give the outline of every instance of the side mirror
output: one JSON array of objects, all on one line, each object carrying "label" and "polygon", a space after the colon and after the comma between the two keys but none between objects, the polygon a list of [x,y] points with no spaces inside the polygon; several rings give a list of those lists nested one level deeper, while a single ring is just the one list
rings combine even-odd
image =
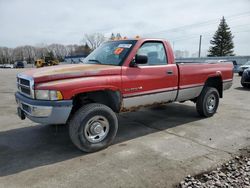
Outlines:
[{"label": "side mirror", "polygon": [[138,64],[146,64],[148,62],[148,58],[147,55],[136,55],[134,59],[133,60],[130,65],[133,67],[137,65]]}]

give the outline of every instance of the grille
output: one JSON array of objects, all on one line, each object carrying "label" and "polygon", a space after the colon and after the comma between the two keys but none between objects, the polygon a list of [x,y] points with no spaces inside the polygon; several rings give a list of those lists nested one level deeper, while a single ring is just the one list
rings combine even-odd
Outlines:
[{"label": "grille", "polygon": [[29,80],[27,80],[20,78],[20,84],[27,86],[30,86],[30,84]]},{"label": "grille", "polygon": [[18,91],[24,95],[29,97],[33,98],[33,82],[32,82],[33,80],[31,78],[23,76],[24,75],[18,75],[17,78],[17,83]]},{"label": "grille", "polygon": [[26,94],[28,95],[32,94],[30,92],[30,89],[28,88],[26,88],[22,86],[20,86],[20,90],[21,92]]},{"label": "grille", "polygon": [[26,105],[27,104],[22,104],[22,109],[27,112],[30,113],[31,113],[31,109],[30,106]]}]

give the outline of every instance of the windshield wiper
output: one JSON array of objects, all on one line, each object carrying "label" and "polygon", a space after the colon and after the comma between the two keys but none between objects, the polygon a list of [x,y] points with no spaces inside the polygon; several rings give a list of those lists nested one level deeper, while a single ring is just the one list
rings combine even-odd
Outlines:
[{"label": "windshield wiper", "polygon": [[97,62],[98,64],[102,64],[99,60],[95,59],[90,59],[87,61]]}]

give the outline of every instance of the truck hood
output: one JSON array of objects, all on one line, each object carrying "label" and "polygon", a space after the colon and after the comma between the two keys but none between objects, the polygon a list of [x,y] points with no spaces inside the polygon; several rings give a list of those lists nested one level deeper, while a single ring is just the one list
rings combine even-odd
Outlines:
[{"label": "truck hood", "polygon": [[119,75],[121,70],[120,66],[105,65],[91,64],[71,64],[67,65],[60,65],[48,67],[40,68],[35,68],[27,71],[23,73],[20,73],[31,77],[34,79],[35,83],[45,82],[49,81],[65,79],[71,78],[86,77],[94,76],[115,75]]}]

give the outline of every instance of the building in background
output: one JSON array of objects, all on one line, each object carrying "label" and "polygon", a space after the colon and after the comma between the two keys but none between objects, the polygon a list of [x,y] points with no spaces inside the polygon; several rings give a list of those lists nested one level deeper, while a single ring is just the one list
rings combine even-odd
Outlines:
[{"label": "building in background", "polygon": [[84,62],[82,61],[88,56],[84,54],[85,55],[77,55],[69,56],[65,56],[64,61],[63,63],[68,64],[76,64]]},{"label": "building in background", "polygon": [[212,60],[216,61],[220,60],[235,61],[238,65],[242,65],[246,63],[248,61],[250,61],[250,56],[222,56],[218,57],[209,57],[193,58],[194,57],[188,58],[176,58],[177,63],[178,61],[187,62],[203,62],[208,60]]},{"label": "building in background", "polygon": [[189,57],[189,52],[187,51],[176,50],[174,51],[175,57],[176,58],[185,58]]}]

